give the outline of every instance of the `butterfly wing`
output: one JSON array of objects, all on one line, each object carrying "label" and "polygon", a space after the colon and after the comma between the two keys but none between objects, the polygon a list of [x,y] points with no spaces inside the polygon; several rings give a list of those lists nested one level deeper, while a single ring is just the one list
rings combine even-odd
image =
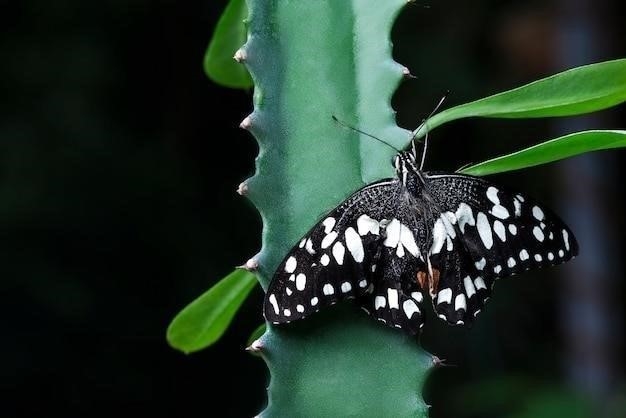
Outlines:
[{"label": "butterfly wing", "polygon": [[470,321],[481,309],[489,295],[495,279],[516,274],[531,269],[555,265],[569,260],[578,254],[578,245],[572,232],[557,215],[543,205],[523,194],[510,192],[499,188],[480,178],[455,174],[425,174],[427,191],[441,212],[432,229],[433,243],[429,257],[434,269],[440,268],[437,292],[437,299],[433,301],[436,311],[450,323]]},{"label": "butterfly wing", "polygon": [[415,334],[422,323],[421,313],[418,305],[423,298],[415,274],[420,267],[426,268],[418,247],[413,224],[408,227],[409,221],[398,220],[399,206],[403,191],[397,179],[390,179],[370,184],[359,190],[325,216],[289,252],[279,266],[268,287],[264,305],[264,313],[267,320],[273,323],[284,323],[303,318],[325,307],[346,299],[353,299],[369,313],[389,325],[404,328]]}]

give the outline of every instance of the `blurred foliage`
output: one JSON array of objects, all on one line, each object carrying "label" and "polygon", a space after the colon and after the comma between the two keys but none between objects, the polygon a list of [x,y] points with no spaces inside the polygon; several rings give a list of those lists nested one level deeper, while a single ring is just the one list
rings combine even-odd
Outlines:
[{"label": "blurred foliage", "polygon": [[211,80],[226,87],[247,89],[252,87],[252,80],[245,66],[236,61],[234,57],[241,46],[245,43],[247,34],[244,22],[248,14],[246,0],[230,0],[219,20],[206,52],[204,60],[204,70]]}]

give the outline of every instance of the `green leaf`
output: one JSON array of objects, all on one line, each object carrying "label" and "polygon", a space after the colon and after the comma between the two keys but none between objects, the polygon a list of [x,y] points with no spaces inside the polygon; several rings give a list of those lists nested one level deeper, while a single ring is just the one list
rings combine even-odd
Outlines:
[{"label": "green leaf", "polygon": [[594,130],[574,133],[550,140],[522,150],[506,155],[498,157],[470,166],[459,171],[460,173],[478,176],[486,175],[522,169],[548,163],[592,151],[626,147],[626,131],[610,130]]},{"label": "green leaf", "polygon": [[204,58],[204,68],[205,72],[211,80],[226,87],[246,89],[252,87],[252,81],[249,74],[244,65],[234,60],[235,53],[246,40],[246,29],[243,21],[247,18],[247,8],[245,0],[230,0],[225,10],[217,24]]},{"label": "green leaf", "polygon": [[194,352],[209,346],[214,343],[223,335],[242,303],[257,283],[255,276],[246,270],[238,269],[231,273],[186,307],[174,318],[167,330],[167,340],[171,346],[186,353]]},{"label": "green leaf", "polygon": [[420,129],[417,136],[421,137],[427,132],[443,124],[456,119],[472,117],[515,118],[531,118],[568,116],[594,112],[626,101],[626,58],[578,67],[531,83],[517,88],[445,110],[435,115],[427,121],[426,126]]},{"label": "green leaf", "polygon": [[251,334],[248,339],[246,345],[249,347],[252,343],[263,335],[266,331],[266,324],[264,323],[260,325],[251,333]]}]

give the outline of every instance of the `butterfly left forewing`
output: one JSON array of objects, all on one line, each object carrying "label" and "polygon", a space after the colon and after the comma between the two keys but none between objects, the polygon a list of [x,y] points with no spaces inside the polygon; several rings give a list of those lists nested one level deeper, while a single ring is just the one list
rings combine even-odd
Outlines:
[{"label": "butterfly left forewing", "polygon": [[398,182],[393,180],[385,180],[367,186],[356,192],[345,201],[322,218],[289,252],[279,266],[272,279],[266,293],[264,312],[267,320],[274,323],[283,323],[306,317],[326,306],[332,305],[343,299],[350,299],[366,295],[371,283],[372,268],[376,270],[376,264],[384,239],[381,235],[382,229],[380,223],[384,213],[389,207],[389,199],[397,194]]}]

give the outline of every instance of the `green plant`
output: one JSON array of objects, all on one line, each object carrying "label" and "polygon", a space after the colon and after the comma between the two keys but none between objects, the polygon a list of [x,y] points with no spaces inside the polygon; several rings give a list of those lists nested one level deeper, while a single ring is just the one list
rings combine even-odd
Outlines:
[{"label": "green plant", "polygon": [[[401,148],[407,143],[411,133],[396,126],[389,99],[406,70],[390,58],[389,28],[405,1],[356,0],[351,2],[248,1],[247,42],[240,48],[239,42],[246,28],[238,21],[246,14],[243,0],[232,0],[219,24],[208,51],[205,68],[214,80],[229,86],[248,86],[247,72],[224,70],[224,57],[233,55],[249,69],[255,86],[255,111],[241,123],[254,134],[260,144],[257,172],[241,189],[255,204],[263,217],[263,250],[248,263],[249,271],[233,273],[180,313],[168,328],[168,342],[187,353],[211,345],[223,332],[254,283],[252,271],[265,288],[276,267],[290,247],[323,214],[364,183],[393,175],[389,162],[392,152],[381,144],[334,124],[332,114]],[[349,307],[339,306],[288,328],[270,327],[250,347],[264,358],[270,370],[269,404],[264,414],[283,416],[381,416],[393,411],[394,416],[427,416],[427,408],[420,396],[420,389],[436,358],[423,351],[414,339],[377,324]],[[521,118],[567,116],[604,109],[626,100],[626,60],[617,60],[573,69],[519,88],[440,112],[431,118],[416,135],[420,137],[444,123],[467,117]],[[525,150],[464,168],[463,173],[483,175],[528,167],[595,150],[626,146],[626,131],[598,131],[575,132]]]}]

